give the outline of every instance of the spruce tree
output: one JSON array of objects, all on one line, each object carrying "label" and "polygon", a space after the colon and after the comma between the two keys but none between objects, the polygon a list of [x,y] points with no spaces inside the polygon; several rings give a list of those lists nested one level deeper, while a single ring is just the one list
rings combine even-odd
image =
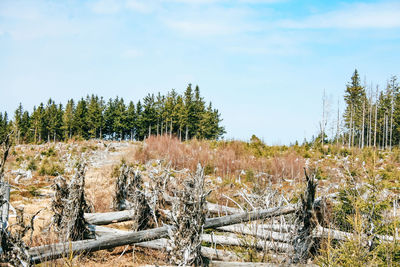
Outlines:
[{"label": "spruce tree", "polygon": [[365,88],[361,86],[360,79],[357,69],[354,72],[350,82],[347,84],[344,99],[345,99],[346,107],[344,115],[345,126],[347,127],[349,136],[349,140],[350,144],[354,145],[361,137],[362,130],[363,110],[363,105],[367,102]]},{"label": "spruce tree", "polygon": [[88,131],[87,116],[87,105],[86,100],[82,98],[78,101],[74,115],[74,128],[76,131],[76,135],[82,138],[87,139],[89,135]]},{"label": "spruce tree", "polygon": [[65,111],[63,115],[63,123],[62,130],[64,131],[64,135],[65,139],[71,139],[74,134],[74,120],[75,108],[75,104],[73,99],[69,99],[65,108]]}]

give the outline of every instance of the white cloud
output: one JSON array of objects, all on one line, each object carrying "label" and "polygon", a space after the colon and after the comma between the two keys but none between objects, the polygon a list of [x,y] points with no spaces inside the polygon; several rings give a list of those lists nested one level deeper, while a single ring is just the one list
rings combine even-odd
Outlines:
[{"label": "white cloud", "polygon": [[366,3],[349,4],[340,9],[322,14],[317,14],[302,20],[290,20],[280,21],[278,25],[285,28],[302,29],[310,28],[315,29],[331,28],[352,29],[375,28],[396,28],[400,27],[400,3],[392,2],[387,2],[385,3],[378,3],[364,4]]},{"label": "white cloud", "polygon": [[120,11],[121,7],[120,2],[115,0],[99,0],[99,1],[92,3],[91,6],[92,11],[98,14],[114,14]]},{"label": "white cloud", "polygon": [[133,0],[128,0],[126,3],[126,7],[131,10],[136,11],[142,13],[150,13],[154,11],[157,7],[156,3],[151,1]]},{"label": "white cloud", "polygon": [[208,35],[218,35],[231,34],[236,32],[238,30],[233,27],[222,22],[201,21],[185,20],[180,21],[167,21],[166,24],[171,28],[185,34],[192,35],[199,35],[203,36]]}]

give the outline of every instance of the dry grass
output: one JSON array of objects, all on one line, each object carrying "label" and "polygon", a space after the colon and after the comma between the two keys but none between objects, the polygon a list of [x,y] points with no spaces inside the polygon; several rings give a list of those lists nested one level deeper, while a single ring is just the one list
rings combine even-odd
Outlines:
[{"label": "dry grass", "polygon": [[238,141],[222,141],[218,142],[193,140],[189,142],[180,142],[176,137],[162,136],[151,136],[141,145],[135,151],[134,159],[143,164],[147,162],[151,159],[161,159],[167,162],[170,162],[172,167],[176,169],[182,169],[187,168],[194,171],[199,162],[205,167],[208,174],[213,174],[217,176],[226,177],[236,176],[242,171],[251,170],[254,172],[262,172],[269,173],[275,179],[286,178],[291,179],[300,177],[303,173],[302,169],[304,166],[304,158],[300,157],[296,152],[290,151],[283,154],[278,151],[271,157],[260,157],[249,144]]},{"label": "dry grass", "polygon": [[[50,158],[65,165],[68,161],[84,152],[86,157],[98,156],[86,172],[86,189],[87,199],[93,203],[96,212],[105,212],[110,210],[115,188],[115,180],[112,176],[113,168],[124,159],[129,163],[139,163],[138,167],[143,169],[146,176],[156,162],[150,160],[162,160],[164,166],[170,163],[172,168],[176,170],[188,169],[194,171],[200,162],[205,168],[207,186],[213,191],[207,200],[225,205],[236,206],[227,196],[246,208],[246,201],[236,193],[245,190],[250,193],[256,193],[265,187],[280,192],[290,201],[295,201],[304,184],[304,166],[318,167],[320,179],[318,189],[319,195],[340,191],[346,179],[353,179],[363,183],[375,175],[381,176],[380,185],[391,193],[389,197],[400,192],[400,151],[385,152],[368,149],[349,149],[334,146],[318,147],[295,146],[291,147],[270,147],[259,142],[221,141],[207,141],[193,140],[189,142],[181,142],[176,138],[165,136],[152,136],[144,142],[130,143],[113,143],[114,147],[108,147],[112,142],[86,141],[78,141],[67,143],[16,146],[10,154],[6,177],[16,189],[11,195],[11,204],[16,207],[23,205],[27,219],[39,209],[43,209],[36,219],[32,245],[37,245],[53,243],[56,239],[53,235],[42,231],[47,228],[50,222],[51,213],[48,209],[52,192],[50,186],[55,178],[50,175],[39,175],[38,171],[43,161]],[[93,253],[88,256],[72,259],[73,265],[96,266],[133,266],[143,264],[162,264],[166,262],[165,255],[160,251],[136,248],[133,259],[132,247],[128,247],[124,254],[120,257],[125,247]],[[25,169],[35,157],[36,170],[32,171],[33,177],[29,180],[20,180],[20,183],[15,183],[15,175],[9,170]],[[66,265],[70,263],[66,258],[43,266]],[[112,225],[120,229],[130,229],[130,222]],[[73,171],[66,168],[65,177],[69,178]],[[174,174],[177,180],[188,173]],[[384,218],[388,218],[393,215],[389,214]],[[143,177],[145,181],[149,177]],[[11,224],[15,218],[11,218]]]}]

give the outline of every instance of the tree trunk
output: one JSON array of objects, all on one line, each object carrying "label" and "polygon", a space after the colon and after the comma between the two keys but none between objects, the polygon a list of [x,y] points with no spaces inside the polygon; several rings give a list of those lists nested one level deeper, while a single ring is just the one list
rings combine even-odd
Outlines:
[{"label": "tree trunk", "polygon": [[[47,245],[31,248],[28,253],[32,256],[32,262],[37,263],[62,257],[63,255],[72,253],[77,254],[84,252],[89,252],[112,248],[125,245],[138,243],[157,239],[167,237],[169,226],[164,226],[162,227],[136,232],[130,232],[123,235],[113,236],[108,236],[94,240],[88,240],[69,242]],[[297,209],[297,205],[288,205],[280,207],[250,212],[244,212],[239,214],[207,219],[204,225],[204,229],[215,228],[222,226],[273,217],[294,213]]]},{"label": "tree trunk", "polygon": [[363,115],[362,124],[362,131],[361,144],[361,148],[364,148],[364,144],[365,128],[365,101],[363,101],[363,113],[362,117]]}]

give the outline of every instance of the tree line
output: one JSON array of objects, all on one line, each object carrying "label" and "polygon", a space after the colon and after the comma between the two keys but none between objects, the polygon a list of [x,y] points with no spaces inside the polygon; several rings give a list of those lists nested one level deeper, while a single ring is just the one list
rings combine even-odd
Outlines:
[{"label": "tree line", "polygon": [[[342,116],[338,116],[340,112],[338,107],[336,126],[336,134],[332,134],[330,141],[326,134],[327,128],[326,110],[325,106],[326,102],[325,93],[323,100],[323,112],[322,121],[320,125],[320,133],[317,139],[323,143],[332,142],[340,143],[349,147],[357,147],[361,148],[368,147],[375,147],[383,149],[390,149],[396,145],[400,145],[400,88],[397,76],[391,76],[382,90],[379,86],[367,85],[366,82],[361,83],[360,76],[356,68],[350,79],[346,86],[344,97],[345,108]],[[333,131],[334,126],[330,127]]]},{"label": "tree line", "polygon": [[136,103],[132,101],[125,103],[124,99],[120,97],[112,98],[107,101],[96,95],[89,95],[77,101],[71,99],[67,101],[66,105],[56,104],[54,100],[49,99],[46,105],[42,103],[34,107],[32,112],[25,111],[21,103],[15,111],[13,117],[10,121],[6,112],[0,112],[0,138],[12,130],[17,143],[37,143],[55,141],[62,141],[74,138],[90,139],[94,138],[120,140],[142,140],[151,135],[161,135],[166,134],[178,136],[182,140],[188,140],[193,138],[204,139],[218,139],[226,132],[221,123],[222,119],[218,110],[213,107],[211,102],[206,104],[197,85],[193,91],[190,83],[182,95],[173,90],[169,91],[166,95],[158,94],[149,94],[141,100]]}]

